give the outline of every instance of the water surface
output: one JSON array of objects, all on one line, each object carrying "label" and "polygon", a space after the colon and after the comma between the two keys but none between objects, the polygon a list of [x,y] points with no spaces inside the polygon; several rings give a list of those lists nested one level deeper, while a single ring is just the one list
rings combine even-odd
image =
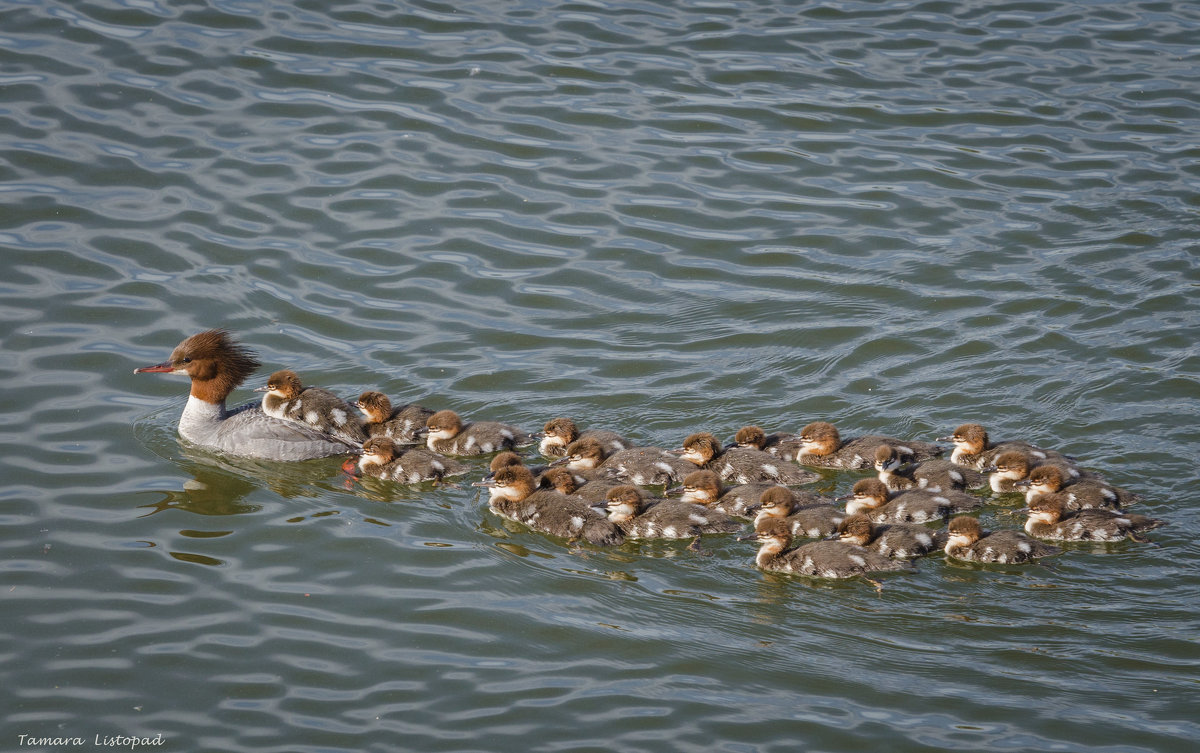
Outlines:
[{"label": "water surface", "polygon": [[[0,748],[58,750],[19,743],[21,736],[160,735],[176,751],[815,750],[1189,751],[1195,746],[1200,588],[1194,428],[1200,415],[1197,210],[1200,205],[1200,13],[1188,2],[738,2],[190,3],[9,2],[0,12],[0,269],[3,476]],[[364,388],[530,429],[559,414],[666,447],[701,429],[726,438],[747,422],[791,432],[818,418],[855,433],[934,438],[969,420],[1061,450],[1145,497],[1138,511],[1169,519],[1150,544],[1077,545],[1041,567],[980,569],[932,558],[882,584],[827,584],[755,571],[751,543],[714,537],[699,556],[678,543],[631,543],[612,551],[573,547],[494,517],[471,488],[346,484],[336,459],[288,465],[230,460],[181,447],[173,429],[187,387],[176,378],[131,373],[161,359],[186,335],[218,325],[235,331],[273,369],[287,367],[351,397]],[[840,495],[861,475],[828,473],[813,488]],[[990,526],[1016,526],[1021,518],[996,505],[981,514]]]}]

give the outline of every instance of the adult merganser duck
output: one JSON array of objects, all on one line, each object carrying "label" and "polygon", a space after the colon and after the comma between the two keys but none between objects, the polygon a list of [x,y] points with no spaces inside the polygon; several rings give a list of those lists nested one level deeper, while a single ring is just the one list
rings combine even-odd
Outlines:
[{"label": "adult merganser duck", "polygon": [[539,444],[539,451],[542,455],[550,457],[564,457],[566,447],[578,439],[585,437],[598,440],[608,453],[611,453],[634,446],[631,442],[617,433],[607,430],[592,430],[580,431],[574,421],[565,417],[559,417],[549,421],[544,425]]},{"label": "adult merganser duck", "polygon": [[700,467],[714,471],[725,481],[743,484],[761,482],[791,485],[807,483],[817,479],[818,475],[760,450],[739,446],[724,448],[718,439],[710,432],[699,432],[688,436],[681,447],[675,451],[682,458]]},{"label": "adult merganser duck", "polygon": [[624,542],[624,535],[620,528],[581,499],[551,490],[538,490],[532,472],[523,466],[508,466],[498,470],[492,478],[472,484],[490,488],[489,507],[498,514],[541,532],[574,540],[580,538],[601,546],[616,546]]},{"label": "adult merganser duck", "polygon": [[788,549],[793,539],[791,528],[785,520],[770,519],[756,529],[756,537],[761,545],[755,559],[756,566],[764,570],[798,574],[831,579],[840,579],[862,576],[874,572],[909,570],[912,566],[910,562],[891,558],[856,545],[834,540],[825,540],[808,543],[793,549]]},{"label": "adult merganser duck", "polygon": [[391,438],[380,436],[368,439],[362,444],[362,455],[358,463],[359,470],[365,475],[388,480],[414,484],[425,481],[438,481],[447,476],[463,475],[469,470],[468,466],[454,459],[439,455],[420,447],[397,446]]},{"label": "adult merganser duck", "polygon": [[191,380],[189,397],[179,421],[178,430],[182,439],[201,447],[238,456],[281,461],[295,461],[347,454],[358,450],[360,445],[302,424],[265,415],[259,400],[228,411],[226,399],[260,364],[254,352],[238,343],[225,330],[209,330],[188,337],[175,348],[167,362],[135,369],[134,373],[169,373],[189,376]]},{"label": "adult merganser duck", "polygon": [[842,440],[836,426],[824,421],[817,421],[805,426],[800,433],[802,447],[796,461],[803,465],[850,469],[864,469],[873,468],[876,448],[881,444],[892,445],[904,462],[926,460],[940,455],[943,449],[930,442],[900,440],[888,436],[872,435]]},{"label": "adult merganser duck", "polygon": [[959,490],[986,486],[988,479],[984,474],[971,468],[957,465],[946,459],[933,459],[910,464],[903,463],[895,447],[882,443],[876,448],[874,462],[880,480],[892,491],[902,491],[914,489],[926,489],[930,491]]},{"label": "adult merganser duck", "polygon": [[939,540],[945,540],[945,535],[922,525],[905,523],[883,524],[873,524],[865,514],[848,515],[838,526],[839,540],[865,548],[895,559],[910,559],[926,555],[940,547]]},{"label": "adult merganser duck", "polygon": [[1092,508],[1069,512],[1063,499],[1065,492],[1042,494],[1030,502],[1027,508],[1029,516],[1025,525],[1026,532],[1039,539],[1075,541],[1117,541],[1127,538],[1143,542],[1148,541],[1140,532],[1167,525],[1165,521],[1142,515]]},{"label": "adult merganser duck", "polygon": [[451,410],[441,410],[430,416],[426,423],[428,431],[427,444],[430,450],[444,454],[465,456],[484,454],[533,444],[533,437],[512,426],[498,422],[488,421],[464,423],[457,413]]},{"label": "adult merganser duck", "polygon": [[762,493],[754,520],[755,529],[771,518],[787,521],[793,536],[812,537],[823,537],[834,533],[845,518],[846,514],[825,500],[810,492],[797,492],[781,486],[774,486]]},{"label": "adult merganser duck", "polygon": [[946,555],[951,558],[982,563],[1021,564],[1031,562],[1038,558],[1055,555],[1061,552],[1059,548],[1036,540],[1019,531],[1003,530],[985,532],[976,518],[960,515],[949,522],[947,532],[948,536],[944,549]]},{"label": "adult merganser duck", "polygon": [[428,418],[433,415],[434,411],[414,403],[394,408],[386,395],[377,391],[369,390],[362,393],[355,404],[365,417],[364,428],[370,437],[383,436],[402,443],[416,443],[425,430]]},{"label": "adult merganser duck", "polygon": [[266,385],[255,389],[256,392],[265,392],[262,402],[262,411],[270,416],[305,424],[323,433],[330,434],[349,442],[362,443],[368,436],[352,407],[336,394],[321,388],[304,386],[296,372],[289,370],[279,370],[270,376]]}]

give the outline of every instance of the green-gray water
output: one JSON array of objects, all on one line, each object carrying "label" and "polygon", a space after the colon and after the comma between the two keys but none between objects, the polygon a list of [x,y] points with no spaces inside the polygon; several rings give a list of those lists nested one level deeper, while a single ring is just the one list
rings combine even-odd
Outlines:
[{"label": "green-gray water", "polygon": [[[0,305],[4,310],[0,621],[0,750],[95,750],[94,735],[160,736],[168,751],[997,751],[1191,751],[1200,737],[1200,590],[1196,470],[1199,446],[1200,12],[1191,2],[480,2],[11,2],[0,8]],[[927,558],[913,574],[831,585],[756,571],[752,543],[712,537],[702,557],[673,542],[577,549],[495,518],[472,489],[346,484],[336,459],[298,464],[235,463],[181,448],[173,430],[187,383],[131,370],[161,360],[186,334],[226,326],[264,357],[257,383],[279,367],[351,396],[366,388],[532,429],[558,414],[667,447],[699,429],[727,438],[746,422],[786,431],[826,418],[847,432],[935,438],[970,420],[1062,450],[1146,497],[1139,510],[1171,521],[1146,544],[1076,545],[1043,566],[980,569]],[[842,494],[862,475],[839,473],[815,487]],[[990,506],[987,524],[1016,527],[1021,518]],[[83,746],[31,744],[32,739],[79,736]]]}]

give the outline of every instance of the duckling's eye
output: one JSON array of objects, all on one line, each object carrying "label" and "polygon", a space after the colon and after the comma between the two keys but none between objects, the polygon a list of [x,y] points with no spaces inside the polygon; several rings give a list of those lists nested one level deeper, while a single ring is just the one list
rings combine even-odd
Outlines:
[{"label": "duckling's eye", "polygon": [[192,359],[189,357],[185,357],[181,359],[182,364],[183,363],[190,363]]}]

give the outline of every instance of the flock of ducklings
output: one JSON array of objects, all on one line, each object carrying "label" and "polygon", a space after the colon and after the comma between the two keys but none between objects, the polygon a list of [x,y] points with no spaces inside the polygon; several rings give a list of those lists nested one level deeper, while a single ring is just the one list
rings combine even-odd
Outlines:
[{"label": "flock of ducklings", "polygon": [[[492,455],[488,474],[473,485],[486,488],[492,512],[543,533],[600,546],[619,545],[628,539],[692,539],[693,548],[703,535],[740,533],[750,520],[760,547],[754,562],[760,569],[827,578],[845,578],[913,567],[911,560],[941,549],[948,558],[982,563],[1023,564],[1061,552],[1046,541],[1146,541],[1142,532],[1164,525],[1164,521],[1123,511],[1140,497],[1115,486],[1063,454],[1021,441],[992,442],[982,425],[967,422],[936,442],[953,442],[949,459],[939,444],[873,435],[844,440],[832,424],[818,420],[796,433],[766,433],[756,426],[744,426],[727,445],[708,432],[691,433],[676,450],[637,446],[613,430],[580,431],[570,418],[554,418],[536,435],[499,422],[465,422],[451,410],[433,411],[415,404],[396,407],[379,391],[364,391],[353,407],[323,389],[303,387],[293,372],[272,374],[262,404],[267,413],[332,431],[361,446],[360,458],[345,461],[346,472],[403,483],[436,482],[471,472],[461,457]],[[845,498],[829,499],[799,487],[821,478],[811,468],[874,470],[877,475],[859,480]],[[1024,496],[1025,530],[984,530],[972,514],[986,505],[1011,503]],[[515,451],[536,444],[545,462],[533,465]],[[795,538],[817,539],[793,547]]]}]

